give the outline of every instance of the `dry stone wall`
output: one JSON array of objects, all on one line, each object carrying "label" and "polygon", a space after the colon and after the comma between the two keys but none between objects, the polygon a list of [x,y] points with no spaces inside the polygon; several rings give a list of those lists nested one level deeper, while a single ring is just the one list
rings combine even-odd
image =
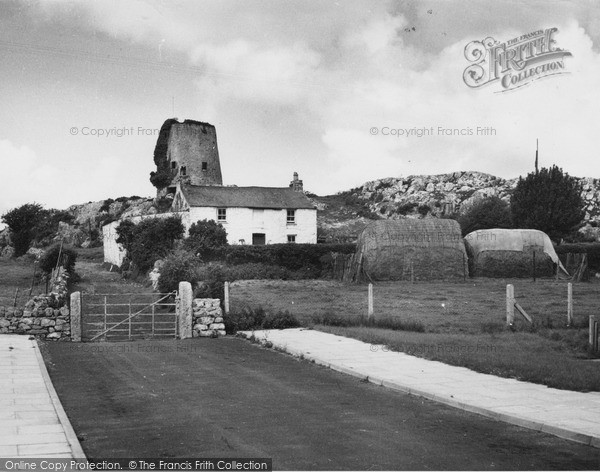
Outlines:
[{"label": "dry stone wall", "polygon": [[0,306],[0,334],[23,334],[32,335],[42,339],[69,341],[71,332],[70,315],[69,309],[66,304],[68,275],[62,266],[52,280],[49,294],[36,296],[27,302],[24,307]]},{"label": "dry stone wall", "polygon": [[193,299],[193,337],[214,337],[226,334],[223,313],[220,304],[220,299]]}]

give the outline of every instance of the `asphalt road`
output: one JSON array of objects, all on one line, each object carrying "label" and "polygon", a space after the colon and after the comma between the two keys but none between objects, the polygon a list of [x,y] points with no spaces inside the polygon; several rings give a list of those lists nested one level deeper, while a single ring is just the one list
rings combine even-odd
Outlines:
[{"label": "asphalt road", "polygon": [[319,470],[508,470],[600,469],[600,450],[489,419],[376,386],[284,354],[265,349],[238,338],[227,338],[105,343],[44,343],[42,351],[56,390],[88,457],[92,458],[255,457],[272,457],[274,469]]}]

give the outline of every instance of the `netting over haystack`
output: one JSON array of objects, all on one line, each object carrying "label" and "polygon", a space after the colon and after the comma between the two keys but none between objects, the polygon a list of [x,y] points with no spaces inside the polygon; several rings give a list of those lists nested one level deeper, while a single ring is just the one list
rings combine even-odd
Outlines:
[{"label": "netting over haystack", "polygon": [[560,261],[548,236],[542,231],[527,229],[488,229],[471,232],[465,238],[465,244],[469,259],[469,267],[471,276],[495,277],[511,277],[552,276],[555,271],[556,264],[560,265]]},{"label": "netting over haystack", "polygon": [[463,279],[467,274],[467,257],[459,225],[456,221],[447,219],[411,219],[375,221],[365,228],[358,238],[356,254],[353,259],[347,280],[412,280]]}]

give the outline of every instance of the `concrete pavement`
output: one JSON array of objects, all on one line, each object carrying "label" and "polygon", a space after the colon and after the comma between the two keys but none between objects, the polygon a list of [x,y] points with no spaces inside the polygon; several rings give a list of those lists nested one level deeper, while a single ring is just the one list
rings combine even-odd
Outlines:
[{"label": "concrete pavement", "polygon": [[9,458],[86,458],[83,451],[52,385],[36,341],[30,340],[28,336],[12,335],[0,335],[0,457]]},{"label": "concrete pavement", "polygon": [[372,345],[356,340],[308,329],[300,328],[283,330],[249,331],[242,333],[245,337],[252,337],[262,343],[271,343],[273,347],[314,362],[379,385],[429,399],[509,423],[555,435],[570,440],[600,448],[600,392],[585,393],[554,389],[544,386],[475,372],[466,368],[451,366],[440,362],[423,359],[402,353],[389,351],[382,345]]}]

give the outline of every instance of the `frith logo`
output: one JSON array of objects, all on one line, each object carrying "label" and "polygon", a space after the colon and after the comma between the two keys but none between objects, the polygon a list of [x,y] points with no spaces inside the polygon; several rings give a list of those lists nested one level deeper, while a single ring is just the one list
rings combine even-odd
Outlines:
[{"label": "frith logo", "polygon": [[513,90],[528,84],[537,79],[553,75],[565,73],[565,57],[571,57],[571,53],[557,47],[553,36],[559,31],[556,27],[525,34],[502,43],[490,37],[480,41],[471,41],[465,48],[464,54],[467,60],[472,63],[464,70],[463,79],[467,86],[474,88],[480,87],[496,81],[500,81],[502,92]]}]

